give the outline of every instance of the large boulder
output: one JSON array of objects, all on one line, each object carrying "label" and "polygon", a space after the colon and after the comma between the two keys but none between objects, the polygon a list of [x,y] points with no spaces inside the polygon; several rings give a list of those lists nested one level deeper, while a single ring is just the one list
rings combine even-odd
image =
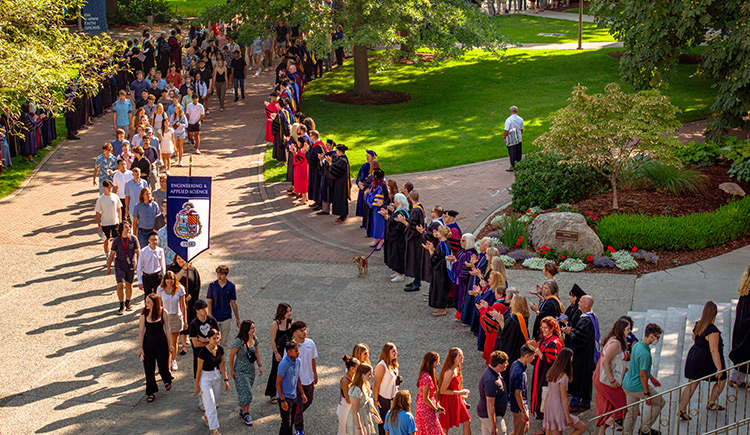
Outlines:
[{"label": "large boulder", "polygon": [[603,253],[603,244],[597,235],[587,224],[586,220],[581,214],[568,212],[559,213],[544,213],[535,218],[529,227],[529,240],[534,248],[545,246],[554,247],[560,250],[574,251],[580,254],[590,254],[597,255]]}]

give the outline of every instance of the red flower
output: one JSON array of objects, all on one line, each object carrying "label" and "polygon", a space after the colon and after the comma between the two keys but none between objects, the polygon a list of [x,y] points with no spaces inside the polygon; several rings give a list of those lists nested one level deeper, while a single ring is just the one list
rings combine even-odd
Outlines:
[{"label": "red flower", "polygon": [[598,218],[595,216],[594,215],[591,219],[592,222],[596,220]]},{"label": "red flower", "polygon": [[586,261],[591,262],[593,262],[593,256],[590,255],[586,257]]},{"label": "red flower", "polygon": [[608,251],[609,251],[613,253],[617,251],[611,246],[609,246],[607,247]]},{"label": "red flower", "polygon": [[632,249],[632,252],[637,252],[638,250],[638,248],[634,246]]},{"label": "red flower", "polygon": [[531,211],[531,209],[530,208],[526,210],[526,213],[530,213]]},{"label": "red flower", "polygon": [[523,240],[523,236],[519,236],[518,240],[516,244],[516,246],[521,246]]},{"label": "red flower", "polygon": [[532,217],[536,217],[538,215],[536,214],[532,214]]},{"label": "red flower", "polygon": [[564,259],[567,258],[563,255],[560,255],[561,260],[562,259]]},{"label": "red flower", "polygon": [[588,215],[593,215],[593,212],[588,212]]}]

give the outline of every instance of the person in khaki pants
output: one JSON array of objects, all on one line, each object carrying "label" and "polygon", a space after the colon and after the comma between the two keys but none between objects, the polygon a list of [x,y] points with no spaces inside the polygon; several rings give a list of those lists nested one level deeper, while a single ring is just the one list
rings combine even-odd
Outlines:
[{"label": "person in khaki pants", "polygon": [[236,299],[236,290],[235,286],[231,281],[227,280],[229,269],[227,265],[221,265],[216,268],[217,280],[210,283],[207,292],[207,301],[208,315],[214,317],[218,324],[221,335],[221,346],[225,348],[230,333],[232,318],[232,312],[234,312],[235,322],[239,330],[241,324]]},{"label": "person in khaki pants", "polygon": [[[656,388],[662,385],[651,373],[652,360],[649,346],[657,342],[663,332],[661,326],[651,323],[646,325],[644,339],[634,345],[631,354],[630,369],[625,373],[622,385],[626,395],[628,406],[646,398],[645,406],[650,408],[650,412],[644,412],[641,425],[638,434],[659,434],[659,432],[650,428],[658,419],[665,402],[662,397],[649,398],[658,393],[653,389],[649,387],[649,380]],[[641,406],[637,406],[628,410],[624,420],[623,435],[631,435]]]}]

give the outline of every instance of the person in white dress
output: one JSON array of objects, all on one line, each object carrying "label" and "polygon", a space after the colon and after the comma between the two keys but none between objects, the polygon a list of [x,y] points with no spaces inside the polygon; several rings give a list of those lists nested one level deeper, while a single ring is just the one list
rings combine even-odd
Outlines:
[{"label": "person in white dress", "polygon": [[174,130],[168,118],[165,118],[162,123],[162,129],[160,145],[160,150],[162,162],[164,162],[166,174],[169,175],[171,164],[171,156],[174,152]]}]

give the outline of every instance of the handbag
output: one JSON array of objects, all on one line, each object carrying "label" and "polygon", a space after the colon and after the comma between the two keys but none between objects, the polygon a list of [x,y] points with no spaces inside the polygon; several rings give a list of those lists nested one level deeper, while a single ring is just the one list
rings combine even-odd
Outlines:
[{"label": "handbag", "polygon": [[246,352],[248,358],[250,363],[253,364],[257,361],[257,356],[252,348],[244,344]]},{"label": "handbag", "polygon": [[[622,384],[623,379],[625,371],[625,363],[623,359],[617,356],[610,362],[610,368],[616,383]],[[604,384],[609,386],[610,384],[606,371],[600,366],[600,382]]]}]

